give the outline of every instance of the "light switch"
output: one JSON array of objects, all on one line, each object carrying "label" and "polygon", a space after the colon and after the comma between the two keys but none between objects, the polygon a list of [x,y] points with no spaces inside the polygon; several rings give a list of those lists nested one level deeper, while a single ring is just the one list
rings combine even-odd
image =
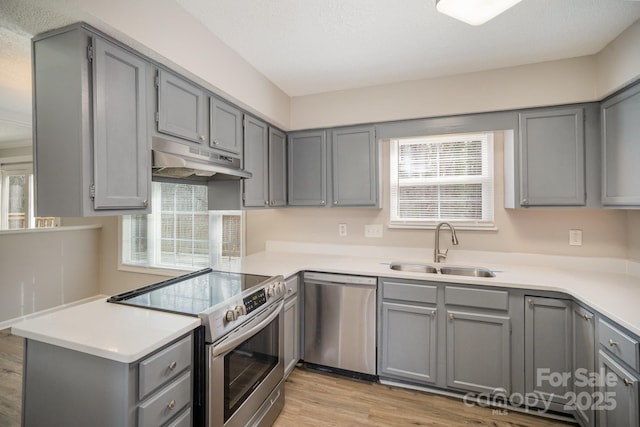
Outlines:
[{"label": "light switch", "polygon": [[569,245],[574,246],[582,246],[582,230],[569,230]]},{"label": "light switch", "polygon": [[341,223],[339,224],[338,225],[338,230],[339,236],[344,237],[348,236],[347,235],[347,224],[345,223]]},{"label": "light switch", "polygon": [[382,224],[373,224],[369,225],[365,225],[365,237],[368,237],[381,238],[383,233],[383,229]]}]

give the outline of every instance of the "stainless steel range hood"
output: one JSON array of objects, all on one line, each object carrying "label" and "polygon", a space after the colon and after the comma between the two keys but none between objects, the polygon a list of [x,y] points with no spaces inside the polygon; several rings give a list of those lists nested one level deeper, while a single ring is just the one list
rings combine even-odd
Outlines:
[{"label": "stainless steel range hood", "polygon": [[229,155],[224,155],[204,147],[190,146],[154,136],[152,140],[152,149],[153,157],[152,176],[157,177],[176,179],[221,180],[234,180],[251,178],[252,174],[242,169],[240,159]]}]

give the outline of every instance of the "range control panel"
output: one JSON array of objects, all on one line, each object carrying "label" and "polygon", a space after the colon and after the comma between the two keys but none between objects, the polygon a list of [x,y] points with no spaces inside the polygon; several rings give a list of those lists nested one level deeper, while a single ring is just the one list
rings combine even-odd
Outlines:
[{"label": "range control panel", "polygon": [[267,302],[267,298],[265,289],[261,289],[246,297],[242,299],[246,310],[246,314],[250,313],[256,309],[263,305]]}]

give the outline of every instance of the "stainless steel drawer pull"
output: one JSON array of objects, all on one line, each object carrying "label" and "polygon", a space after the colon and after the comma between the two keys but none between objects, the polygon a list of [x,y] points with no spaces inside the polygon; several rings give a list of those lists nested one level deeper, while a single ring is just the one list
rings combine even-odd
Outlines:
[{"label": "stainless steel drawer pull", "polygon": [[171,400],[167,406],[167,407],[169,410],[173,410],[176,406],[176,404],[175,400]]},{"label": "stainless steel drawer pull", "polygon": [[592,320],[593,316],[585,314],[584,317],[585,320],[588,321]]},{"label": "stainless steel drawer pull", "polygon": [[623,381],[626,386],[629,386],[633,384],[633,381],[632,381],[625,377]]},{"label": "stainless steel drawer pull", "polygon": [[618,346],[618,342],[616,342],[611,339],[609,339],[608,343],[611,347]]},{"label": "stainless steel drawer pull", "polygon": [[169,370],[174,371],[177,366],[177,365],[176,361],[172,361],[169,365],[169,367],[168,365]]}]

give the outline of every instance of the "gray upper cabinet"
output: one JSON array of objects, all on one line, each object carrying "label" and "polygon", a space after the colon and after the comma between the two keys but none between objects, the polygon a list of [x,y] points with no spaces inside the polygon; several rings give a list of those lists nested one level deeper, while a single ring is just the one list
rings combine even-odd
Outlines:
[{"label": "gray upper cabinet", "polygon": [[604,101],[601,108],[602,150],[602,204],[607,206],[628,207],[640,207],[640,202],[640,169],[638,165],[640,158],[640,145],[637,140],[640,133],[640,83]]},{"label": "gray upper cabinet", "polygon": [[252,174],[251,178],[243,180],[243,205],[246,207],[265,207],[268,203],[268,125],[250,116],[245,116],[244,123],[244,165],[246,170]]},{"label": "gray upper cabinet", "polygon": [[241,156],[243,145],[243,114],[240,110],[217,98],[211,96],[210,101],[210,133],[209,144],[212,148],[229,152]]},{"label": "gray upper cabinet", "polygon": [[147,77],[149,64],[133,52],[93,31],[89,26],[74,25],[33,38],[34,109],[34,150],[36,189],[36,211],[38,216],[83,216],[149,212],[150,171],[151,155],[148,137]]},{"label": "gray upper cabinet", "polygon": [[525,393],[535,393],[543,399],[552,403],[552,409],[562,410],[572,389],[571,381],[552,382],[545,374],[572,374],[572,301],[560,299],[526,296],[525,319]]},{"label": "gray upper cabinet", "polygon": [[522,206],[583,206],[585,202],[585,158],[584,113],[582,108],[571,108],[567,109],[551,109],[540,111],[519,113],[520,139],[520,186]]},{"label": "gray upper cabinet", "polygon": [[269,180],[268,184],[269,206],[274,207],[282,207],[287,205],[287,183],[286,179],[287,165],[286,161],[287,157],[286,139],[286,135],[282,132],[276,129],[270,127],[268,139],[268,176]]},{"label": "gray upper cabinet", "polygon": [[352,127],[332,130],[331,135],[332,169],[332,201],[334,206],[377,206],[379,202],[378,194],[379,190],[378,154],[375,136],[375,128],[371,125],[361,127]]},{"label": "gray upper cabinet", "polygon": [[207,93],[202,89],[190,83],[184,79],[165,70],[159,68],[156,82],[158,93],[158,113],[156,117],[158,132],[166,134],[196,143],[202,144],[206,142],[208,133],[207,128]]},{"label": "gray upper cabinet", "polygon": [[308,131],[304,132],[289,133],[288,152],[288,206],[325,206],[327,198],[327,143],[325,131]]}]

